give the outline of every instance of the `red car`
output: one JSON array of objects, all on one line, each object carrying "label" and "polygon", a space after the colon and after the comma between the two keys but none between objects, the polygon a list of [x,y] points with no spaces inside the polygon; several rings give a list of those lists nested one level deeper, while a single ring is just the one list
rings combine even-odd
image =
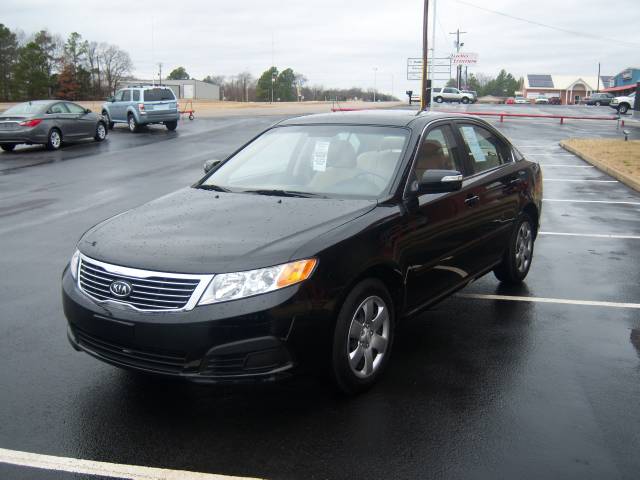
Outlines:
[{"label": "red car", "polygon": [[550,105],[561,105],[562,103],[560,98],[558,97],[549,97],[548,100]]},{"label": "red car", "polygon": [[515,99],[512,97],[510,97],[505,100],[505,104],[507,104],[511,105],[515,104]]}]

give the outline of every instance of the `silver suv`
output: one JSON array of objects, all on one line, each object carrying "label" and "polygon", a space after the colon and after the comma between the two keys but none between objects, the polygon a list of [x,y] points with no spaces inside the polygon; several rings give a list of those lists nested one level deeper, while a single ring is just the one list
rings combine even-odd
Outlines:
[{"label": "silver suv", "polygon": [[137,132],[141,126],[151,124],[164,124],[170,132],[176,129],[180,115],[176,98],[172,90],[168,87],[145,85],[122,88],[113,96],[108,98],[102,107],[102,114],[108,122],[109,128],[112,129],[115,123],[126,123],[131,132]]},{"label": "silver suv", "polygon": [[432,91],[432,100],[438,103],[447,102],[457,102],[466,104],[475,102],[475,96],[471,93],[464,92],[452,87],[445,87],[443,88],[434,88]]}]

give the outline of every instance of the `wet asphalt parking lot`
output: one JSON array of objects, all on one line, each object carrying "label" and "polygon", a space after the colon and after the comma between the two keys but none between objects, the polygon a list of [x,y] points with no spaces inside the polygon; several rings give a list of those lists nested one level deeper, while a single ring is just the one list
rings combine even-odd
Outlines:
[{"label": "wet asphalt parking lot", "polygon": [[[614,122],[509,119],[502,123],[492,120],[528,157],[543,164],[545,182],[542,222],[530,273],[523,287],[504,288],[489,274],[399,330],[390,367],[380,384],[366,394],[347,400],[316,378],[299,378],[276,386],[243,388],[211,387],[137,376],[102,363],[69,347],[61,305],[59,278],[81,233],[100,220],[192,183],[201,175],[203,160],[225,156],[278,117],[239,118],[184,121],[174,133],[157,126],[135,136],[118,127],[102,145],[87,141],[52,153],[37,147],[21,148],[12,154],[0,154],[0,479],[138,478],[135,469],[106,468],[102,476],[71,473],[48,457],[49,470],[5,463],[20,451],[42,467],[41,455],[227,475],[278,479],[389,478],[498,479],[638,479],[640,462],[640,195],[557,146],[560,139],[587,136],[620,137]],[[631,138],[640,138],[640,130],[630,127]],[[542,111],[537,107],[519,107],[519,111]]]}]

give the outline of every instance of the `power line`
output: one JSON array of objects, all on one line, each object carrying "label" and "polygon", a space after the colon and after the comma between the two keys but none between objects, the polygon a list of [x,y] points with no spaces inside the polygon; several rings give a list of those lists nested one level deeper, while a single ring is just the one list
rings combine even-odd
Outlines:
[{"label": "power line", "polygon": [[588,33],[581,32],[570,30],[555,26],[550,25],[505,13],[476,5],[462,0],[454,0],[455,2],[481,10],[512,19],[538,26],[551,29],[573,35],[618,43],[633,47],[640,47],[639,43],[625,41]]}]

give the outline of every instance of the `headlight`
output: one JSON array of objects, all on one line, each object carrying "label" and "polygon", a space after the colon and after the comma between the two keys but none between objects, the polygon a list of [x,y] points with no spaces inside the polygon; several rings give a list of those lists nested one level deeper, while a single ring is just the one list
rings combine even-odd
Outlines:
[{"label": "headlight", "polygon": [[306,259],[271,267],[241,272],[220,274],[215,276],[207,287],[198,304],[203,305],[239,299],[272,291],[292,285],[303,281],[310,277],[317,263],[317,259]]},{"label": "headlight", "polygon": [[71,258],[70,265],[70,271],[71,275],[74,280],[77,279],[78,266],[80,257],[80,253],[79,250],[75,250]]}]

